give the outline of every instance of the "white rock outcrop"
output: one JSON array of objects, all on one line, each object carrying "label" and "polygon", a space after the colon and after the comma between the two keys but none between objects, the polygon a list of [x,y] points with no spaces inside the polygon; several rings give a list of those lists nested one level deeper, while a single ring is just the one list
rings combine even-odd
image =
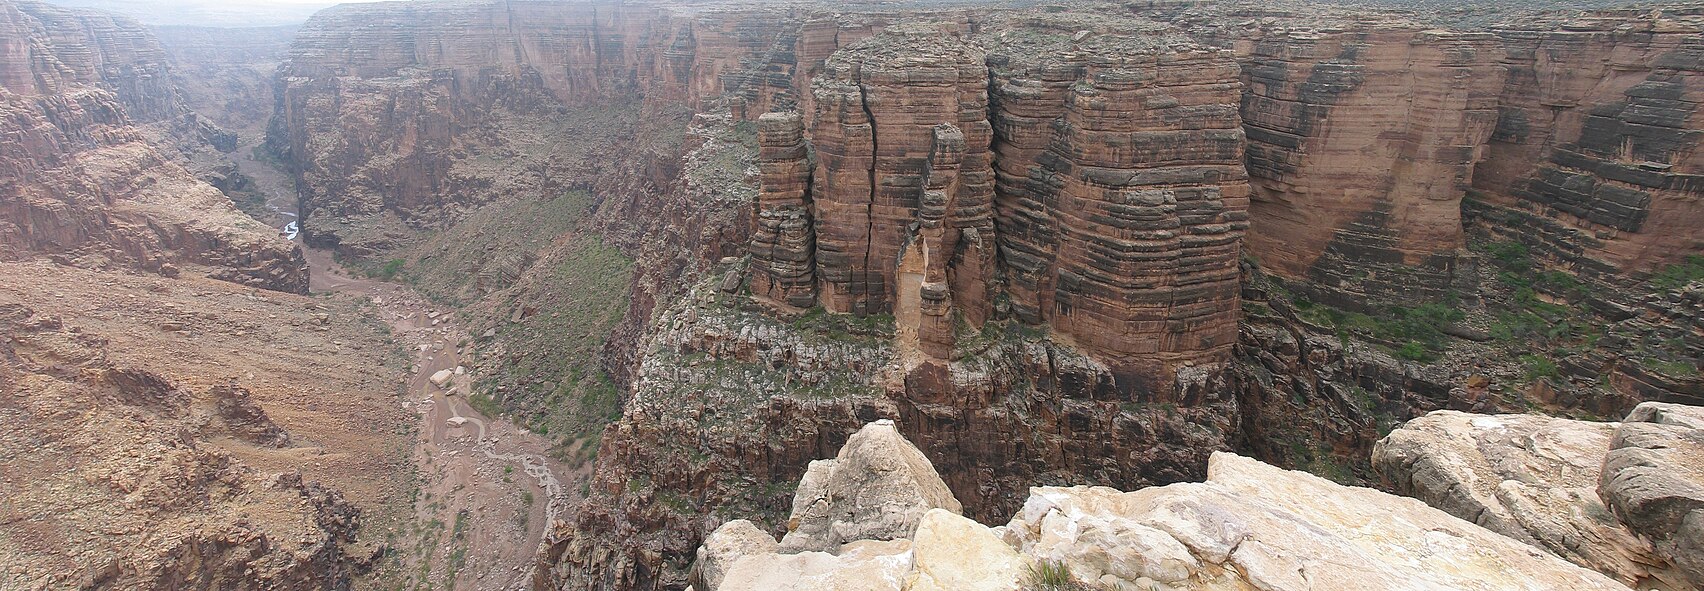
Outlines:
[{"label": "white rock outcrop", "polygon": [[1654,542],[1658,554],[1667,558],[1680,570],[1685,582],[1675,588],[1704,589],[1704,407],[1647,402],[1638,405],[1617,428],[1604,461],[1598,491],[1605,503],[1617,517],[1635,531]]},{"label": "white rock outcrop", "polygon": [[[1022,514],[1007,526],[1007,533],[1025,554],[1063,562],[1077,578],[1118,588],[1211,590],[1256,589],[1271,591],[1336,590],[1427,590],[1484,591],[1517,589],[1626,590],[1608,578],[1414,500],[1364,488],[1344,486],[1304,472],[1289,471],[1221,451],[1211,457],[1207,482],[1176,484],[1127,492],[1101,487],[1035,488]],[[1142,557],[1140,561],[1108,560],[1107,546]]]},{"label": "white rock outcrop", "polygon": [[1389,434],[1374,447],[1371,464],[1393,490],[1510,537],[1532,544],[1579,565],[1602,572],[1629,586],[1649,584],[1655,579],[1673,579],[1667,560],[1655,554],[1653,546],[1610,514],[1597,492],[1601,468],[1618,424],[1575,420],[1537,415],[1482,415],[1443,410],[1412,420]]},{"label": "white rock outcrop", "polygon": [[[934,471],[913,448],[886,422],[866,426],[831,463],[813,463],[794,508],[830,507],[811,529],[842,541],[819,550],[791,550],[745,522],[730,522],[708,539],[695,569],[694,588],[700,591],[954,590],[1013,591],[1038,588],[1037,570],[1062,571],[1077,581],[1113,590],[1340,591],[1344,590],[1463,591],[1522,590],[1627,591],[1612,579],[1414,500],[1364,488],[1343,486],[1303,472],[1288,471],[1225,452],[1212,455],[1206,482],[1176,484],[1127,492],[1101,487],[1033,488],[1021,514],[1002,527],[991,528],[962,517],[949,492],[916,482],[939,483]],[[876,483],[877,501],[856,499],[855,483]],[[901,530],[909,534],[892,540],[853,539],[861,531],[890,537]],[[928,501],[951,507],[913,510]],[[875,513],[888,506],[902,517]],[[878,527],[863,527],[862,516]]]},{"label": "white rock outcrop", "polygon": [[927,458],[912,444],[900,434],[892,421],[883,419],[868,424],[852,435],[833,460],[819,460],[811,463],[795,494],[788,532],[779,543],[783,552],[832,551],[845,543],[858,540],[909,539],[926,512],[938,508],[957,514],[963,509]]}]

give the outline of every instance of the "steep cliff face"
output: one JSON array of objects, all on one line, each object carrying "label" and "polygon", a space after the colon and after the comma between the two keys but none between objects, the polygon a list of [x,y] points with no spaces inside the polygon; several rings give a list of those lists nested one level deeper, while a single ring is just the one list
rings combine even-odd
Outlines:
[{"label": "steep cliff face", "polygon": [[0,157],[5,199],[0,204],[0,256],[11,259],[45,253],[97,267],[112,264],[173,273],[178,265],[209,266],[216,277],[272,289],[305,292],[308,278],[300,251],[241,213],[218,190],[200,181],[181,166],[169,135],[176,131],[200,129],[195,118],[184,110],[171,83],[162,49],[138,24],[116,17],[66,10],[35,3],[0,4],[0,26],[6,27],[7,56],[0,68],[0,106],[6,113]]},{"label": "steep cliff face", "polygon": [[1255,185],[1249,248],[1266,267],[1289,277],[1308,278],[1323,300],[1348,307],[1362,307],[1366,298],[1415,302],[1432,300],[1458,284],[1456,269],[1464,244],[1459,204],[1473,177],[1473,167],[1494,126],[1502,73],[1495,40],[1487,33],[1451,33],[1398,24],[1360,23],[1328,32],[1282,28],[1254,31],[1237,40],[1247,89],[1241,108],[1249,138],[1248,166]]},{"label": "steep cliff face", "polygon": [[1236,65],[1228,53],[1201,47],[1153,23],[1076,15],[1012,18],[992,42],[998,170],[998,237],[1013,315],[1025,321],[1044,323],[1117,368],[1124,388],[1164,397],[1176,369],[1187,364],[1222,362],[1230,356],[1238,309],[1237,269],[1242,235],[1248,224],[1248,182],[1242,166],[1243,136],[1235,104],[1240,92]]},{"label": "steep cliff face", "polygon": [[1670,11],[1659,14],[1608,14],[1497,30],[1509,79],[1502,91],[1496,128],[1475,183],[1473,213],[1480,213],[1493,233],[1521,242],[1546,258],[1588,277],[1651,271],[1704,248],[1695,229],[1704,212],[1704,153],[1699,150],[1702,116],[1697,111],[1704,94],[1704,38],[1698,31],[1704,15]]},{"label": "steep cliff face", "polygon": [[173,65],[173,79],[186,107],[222,127],[258,135],[270,118],[274,101],[273,80],[299,27],[294,25],[271,27],[224,28],[184,26],[152,26]]},{"label": "steep cliff face", "polygon": [[[798,308],[815,302],[832,312],[895,315],[903,344],[937,361],[952,349],[955,315],[975,329],[995,313],[993,302],[1028,323],[1045,324],[1118,367],[1124,389],[1164,392],[1183,363],[1224,361],[1235,338],[1237,261],[1248,193],[1236,107],[1236,65],[1227,53],[1195,46],[1156,23],[1052,14],[992,18],[978,24],[986,52],[954,37],[958,24],[892,29],[834,54],[812,86],[815,108],[806,136],[816,155],[807,201],[794,196],[802,179],[792,139],[777,137],[765,176],[764,224],[754,248],[760,292]],[[811,227],[784,233],[782,225],[803,216]]]}]

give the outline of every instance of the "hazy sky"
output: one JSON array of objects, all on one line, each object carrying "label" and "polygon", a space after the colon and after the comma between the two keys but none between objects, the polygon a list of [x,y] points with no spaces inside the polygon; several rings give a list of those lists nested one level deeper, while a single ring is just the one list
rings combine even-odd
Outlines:
[{"label": "hazy sky", "polygon": [[[151,25],[186,25],[232,27],[296,24],[306,21],[315,11],[343,2],[332,0],[47,0],[51,3],[97,9],[126,15]],[[347,2],[362,2],[379,0],[343,0]]]}]

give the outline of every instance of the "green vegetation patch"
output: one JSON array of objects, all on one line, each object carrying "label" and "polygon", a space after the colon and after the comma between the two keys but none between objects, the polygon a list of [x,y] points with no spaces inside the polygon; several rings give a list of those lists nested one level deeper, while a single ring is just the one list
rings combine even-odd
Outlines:
[{"label": "green vegetation patch", "polygon": [[1651,285],[1660,290],[1671,290],[1680,288],[1694,281],[1704,279],[1704,255],[1689,255],[1683,262],[1667,266],[1657,272],[1650,280]]},{"label": "green vegetation patch", "polygon": [[1308,322],[1337,330],[1341,336],[1353,334],[1392,344],[1390,348],[1393,355],[1403,359],[1427,362],[1434,361],[1448,348],[1450,341],[1445,332],[1447,326],[1465,319],[1465,313],[1458,309],[1455,298],[1414,307],[1391,305],[1380,308],[1373,314],[1345,311],[1297,297],[1294,301],[1301,317]]},{"label": "green vegetation patch", "polygon": [[[597,362],[607,337],[627,312],[629,303],[628,289],[635,262],[594,235],[578,235],[544,262],[540,277],[490,309],[503,356],[498,362],[499,374],[481,383],[472,403],[484,413],[496,405],[516,413],[518,420],[538,432],[566,442],[585,436],[596,437],[604,425],[620,416],[621,392]],[[490,399],[500,385],[504,394],[495,403]]]}]

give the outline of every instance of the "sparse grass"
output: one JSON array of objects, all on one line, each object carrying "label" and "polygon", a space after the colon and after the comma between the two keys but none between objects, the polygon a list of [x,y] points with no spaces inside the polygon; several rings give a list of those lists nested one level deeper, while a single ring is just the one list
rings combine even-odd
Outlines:
[{"label": "sparse grass", "polygon": [[1429,362],[1437,359],[1450,343],[1443,331],[1448,325],[1464,320],[1465,314],[1457,308],[1453,297],[1443,302],[1434,302],[1415,307],[1387,306],[1380,308],[1375,315],[1342,310],[1297,297],[1294,301],[1300,317],[1312,324],[1336,329],[1341,337],[1353,333],[1380,341],[1399,344],[1393,347],[1392,354],[1400,358],[1415,361]]},{"label": "sparse grass", "polygon": [[1063,562],[1050,560],[1041,560],[1029,565],[1020,587],[1022,591],[1110,591],[1107,587],[1098,583],[1088,583],[1077,579]]},{"label": "sparse grass", "polygon": [[1704,255],[1689,255],[1680,263],[1667,266],[1657,272],[1650,280],[1651,285],[1659,290],[1673,290],[1704,278]]},{"label": "sparse grass", "polygon": [[1661,374],[1674,377],[1691,377],[1699,375],[1699,371],[1696,365],[1682,362],[1667,360],[1652,356],[1645,356],[1640,359],[1640,364],[1646,368]]},{"label": "sparse grass", "polygon": [[1525,377],[1530,381],[1559,376],[1558,366],[1549,358],[1537,355],[1522,355],[1520,360],[1523,367]]}]

